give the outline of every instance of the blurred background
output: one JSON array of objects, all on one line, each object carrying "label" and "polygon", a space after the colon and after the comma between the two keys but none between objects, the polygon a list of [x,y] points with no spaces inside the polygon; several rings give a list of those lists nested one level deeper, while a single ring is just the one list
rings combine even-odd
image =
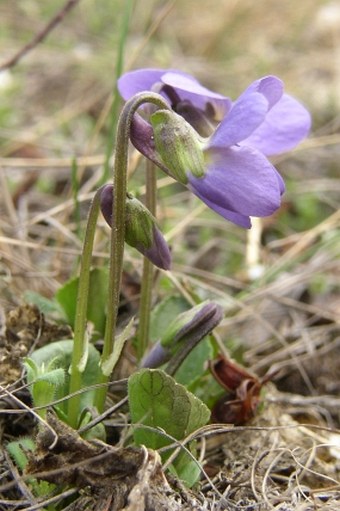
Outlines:
[{"label": "blurred background", "polygon": [[[340,34],[340,10],[338,2],[327,2],[319,0],[304,0],[297,5],[292,1],[264,0],[258,3],[247,0],[215,1],[213,9],[208,1],[157,1],[79,0],[42,43],[24,57],[15,67],[1,74],[1,132],[2,152],[9,151],[24,142],[36,142],[43,150],[61,154],[85,154],[84,142],[91,138],[92,150],[101,150],[101,137],[95,138],[93,125],[98,119],[103,103],[114,88],[118,48],[126,11],[131,10],[127,35],[123,43],[123,70],[141,67],[175,67],[192,73],[209,87],[234,98],[253,80],[265,74],[277,74],[285,81],[287,91],[299,97],[313,112],[315,132],[330,133],[336,127],[340,90],[339,42]],[[26,0],[0,3],[1,27],[0,39],[2,63],[11,57],[34,37],[66,3],[59,0],[38,1]],[[72,136],[61,136],[68,131]]]}]

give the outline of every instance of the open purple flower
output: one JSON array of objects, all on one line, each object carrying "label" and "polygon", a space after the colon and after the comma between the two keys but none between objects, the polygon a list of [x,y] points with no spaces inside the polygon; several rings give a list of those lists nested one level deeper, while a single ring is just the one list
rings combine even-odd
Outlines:
[{"label": "open purple flower", "polygon": [[283,180],[266,156],[282,153],[295,147],[309,132],[311,121],[309,113],[298,101],[283,92],[283,82],[275,76],[266,76],[252,83],[240,97],[234,102],[201,86],[196,79],[187,74],[171,70],[146,69],[127,73],[119,79],[118,88],[123,98],[127,99],[138,92],[150,90],[160,93],[169,103],[174,111],[158,111],[150,116],[151,125],[139,115],[135,116],[131,136],[132,142],[143,154],[152,160],[170,175],[185,185],[212,209],[227,219],[244,227],[251,227],[250,216],[262,217],[270,215],[279,208],[284,187]]},{"label": "open purple flower", "polygon": [[203,136],[209,136],[212,132],[216,124],[220,122],[231,107],[232,103],[230,99],[212,91],[204,87],[192,76],[188,74],[177,70],[149,69],[141,69],[124,74],[118,81],[118,90],[125,101],[137,93],[149,90],[160,94],[167,100],[174,111],[183,117]]}]

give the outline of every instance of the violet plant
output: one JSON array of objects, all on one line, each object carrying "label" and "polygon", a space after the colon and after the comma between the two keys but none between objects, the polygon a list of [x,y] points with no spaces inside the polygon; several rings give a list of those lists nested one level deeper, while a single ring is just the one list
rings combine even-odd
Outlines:
[{"label": "violet plant", "polygon": [[[203,302],[180,316],[169,326],[152,350],[148,353],[153,266],[166,270],[170,270],[171,256],[170,251],[157,223],[155,165],[191,191],[216,213],[239,226],[250,229],[252,216],[265,217],[275,212],[280,206],[285,187],[281,176],[267,157],[290,150],[308,135],[311,123],[310,115],[298,101],[284,92],[282,81],[274,76],[267,76],[253,82],[236,101],[205,88],[192,76],[176,70],[142,69],[124,74],[118,81],[118,89],[125,103],[118,121],[113,183],[105,185],[96,192],[89,212],[81,263],[74,330],[74,339],[68,391],[71,395],[66,413],[67,422],[75,428],[79,427],[82,408],[80,395],[89,358],[89,339],[87,333],[87,317],[91,259],[97,220],[100,209],[111,230],[111,242],[106,323],[103,348],[96,378],[99,387],[93,392],[93,403],[100,414],[104,409],[108,383],[125,341],[131,336],[131,322],[119,337],[116,332],[125,241],[144,255],[139,326],[137,333],[137,355],[141,369],[130,377],[128,388],[130,411],[133,423],[142,422],[145,426],[160,427],[179,441],[209,420],[210,412],[204,404],[184,388],[179,386],[172,377],[194,346],[210,333],[224,316],[219,305],[209,302]],[[127,179],[129,141],[148,159],[146,186],[147,198],[145,206],[129,194]],[[153,434],[151,447],[164,447],[172,442],[161,435]],[[177,397],[183,403],[175,430],[170,412],[174,409]],[[177,463],[178,472],[190,485],[194,481],[180,470],[191,461],[187,458]],[[148,437],[139,427],[134,434],[136,443],[148,443]]]}]

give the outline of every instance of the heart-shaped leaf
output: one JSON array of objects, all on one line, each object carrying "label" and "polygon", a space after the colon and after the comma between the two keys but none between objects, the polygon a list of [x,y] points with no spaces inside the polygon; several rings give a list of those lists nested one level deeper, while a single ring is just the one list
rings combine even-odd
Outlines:
[{"label": "heart-shaped leaf", "polygon": [[[108,281],[108,272],[106,268],[95,268],[91,270],[90,277],[90,284],[88,302],[87,318],[94,326],[93,338],[97,338],[103,335],[105,327],[107,297]],[[55,295],[56,299],[63,309],[71,326],[74,326],[76,311],[77,296],[78,292],[79,278],[77,277],[69,281],[59,289]]]},{"label": "heart-shaped leaf", "polygon": [[[210,417],[210,412],[206,405],[183,386],[179,384],[162,370],[154,369],[142,369],[129,377],[128,390],[131,420],[134,425],[140,424],[165,431],[163,432],[152,431],[148,428],[138,427],[134,428],[134,439],[136,443],[155,449],[171,444],[173,439],[182,440],[191,433],[206,424]],[[192,476],[186,478],[187,468],[182,472],[181,468],[188,463],[196,463],[186,454],[186,464],[183,461],[183,454],[178,458],[179,466],[174,461],[174,468],[178,475],[190,486],[194,483],[198,476],[199,471],[195,474],[194,481]],[[162,456],[165,460],[172,452],[166,451]],[[167,437],[168,433],[172,438]]]}]

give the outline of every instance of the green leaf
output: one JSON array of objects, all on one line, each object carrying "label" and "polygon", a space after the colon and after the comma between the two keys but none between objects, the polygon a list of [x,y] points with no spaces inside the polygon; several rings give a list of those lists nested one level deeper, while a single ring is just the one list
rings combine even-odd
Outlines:
[{"label": "green leaf", "polygon": [[187,386],[192,384],[205,373],[206,369],[207,361],[213,357],[213,350],[212,345],[210,340],[210,336],[207,336],[193,349],[181,365],[175,375],[176,381],[183,385]]},{"label": "green leaf", "polygon": [[[69,391],[69,369],[71,364],[73,347],[73,340],[61,340],[49,344],[33,352],[30,358],[31,362],[31,371],[34,364],[39,368],[48,366],[51,360],[55,369],[56,365],[64,370],[65,376],[64,384],[56,388],[54,399],[58,399],[68,395]],[[89,343],[88,350],[88,356],[86,366],[83,375],[83,384],[84,388],[95,384],[99,381],[101,372],[99,367],[100,355],[94,346]],[[81,409],[93,405],[94,391],[93,389],[82,394],[81,399]],[[66,411],[66,402],[65,405],[60,405],[62,411]]]},{"label": "green leaf", "polygon": [[[23,363],[26,369],[27,377],[27,381],[30,385],[30,391],[32,396],[33,402],[36,407],[46,407],[54,400],[58,387],[62,387],[65,381],[65,370],[60,367],[56,367],[57,359],[53,359],[47,362],[42,363],[39,367],[33,359],[25,358]],[[44,408],[37,411],[37,412],[42,418],[46,418],[46,408]]]},{"label": "green leaf", "polygon": [[[173,464],[171,465],[170,470],[172,472],[185,483],[188,487],[192,487],[198,480],[200,476],[201,470],[199,463],[189,455],[186,451],[182,450],[178,455],[175,460]],[[196,442],[192,442],[190,446],[190,450],[193,455],[196,454],[195,443]]]},{"label": "green leaf", "polygon": [[[102,421],[89,429],[86,429],[82,434],[82,438],[89,440],[100,440],[104,442],[106,441],[106,429]],[[79,426],[81,428],[85,427],[94,418],[91,412],[86,408],[81,415]]]},{"label": "green leaf", "polygon": [[57,387],[63,384],[65,379],[65,372],[63,368],[59,367],[55,367],[54,360],[52,361],[54,365],[48,364],[45,368],[45,364],[43,367],[38,367],[34,360],[27,358],[23,360],[27,371],[27,380],[30,384],[33,380],[36,382],[47,382]]},{"label": "green leaf", "polygon": [[178,315],[187,310],[191,308],[186,299],[179,295],[175,295],[169,297],[165,299],[161,302],[153,309],[151,318],[150,331],[150,338],[155,341],[161,338],[164,333],[164,327],[169,325]]},{"label": "green leaf", "polygon": [[[6,445],[6,449],[15,463],[21,471],[24,471],[27,465],[28,461],[28,457],[26,453],[30,452],[34,452],[36,448],[34,440],[30,438],[24,437],[19,440],[10,442]],[[46,481],[38,481],[33,478],[28,478],[27,481],[32,490],[33,494],[39,497],[43,497],[49,494],[55,489],[55,485]]]},{"label": "green leaf", "polygon": [[[101,337],[104,333],[106,316],[106,309],[108,286],[108,272],[106,268],[95,268],[91,270],[90,277],[90,287],[89,292],[87,317],[90,322],[94,325],[94,329],[96,334],[95,338]],[[76,310],[76,305],[79,281],[78,277],[69,281],[56,292],[56,298],[63,309],[71,326],[74,326]]]},{"label": "green leaf", "polygon": [[6,449],[15,463],[19,468],[22,472],[24,470],[27,464],[28,460],[26,452],[31,451],[32,453],[35,449],[35,444],[32,438],[24,437],[19,440],[10,442],[6,445]]},{"label": "green leaf", "polygon": [[[158,449],[172,443],[172,439],[167,437],[166,433],[177,440],[182,440],[194,431],[206,424],[210,417],[210,412],[206,405],[163,371],[155,369],[143,369],[130,376],[128,384],[128,391],[131,419],[133,425],[141,424],[163,430],[165,434],[140,427],[134,428],[134,439],[137,444],[141,444],[154,449]],[[197,473],[193,481],[185,475],[187,471],[181,457],[178,457],[179,468],[174,461],[175,469],[179,476],[190,485],[197,480]],[[172,451],[166,451],[163,455],[163,459],[168,458]],[[186,463],[193,462],[186,453]]]},{"label": "green leaf", "polygon": [[58,319],[63,318],[63,311],[59,304],[55,301],[47,298],[36,292],[30,290],[24,291],[24,297],[25,301],[29,303],[37,306],[42,313],[52,316]]},{"label": "green leaf", "polygon": [[[181,295],[174,295],[165,299],[156,306],[153,311],[151,317],[150,336],[153,341],[161,339],[167,326],[174,322],[177,317],[184,312],[190,310],[191,306]],[[213,357],[213,349],[209,336],[198,344],[187,357],[175,375],[176,381],[184,385],[190,385],[203,375],[206,370],[206,361]]]}]

